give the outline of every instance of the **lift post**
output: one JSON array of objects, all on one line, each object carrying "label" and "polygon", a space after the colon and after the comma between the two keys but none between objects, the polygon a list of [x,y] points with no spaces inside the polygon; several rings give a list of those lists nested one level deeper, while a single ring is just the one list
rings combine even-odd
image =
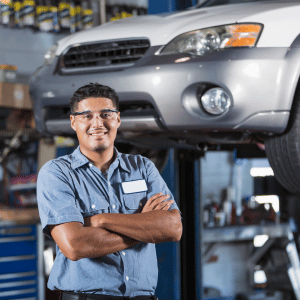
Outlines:
[{"label": "lift post", "polygon": [[162,173],[163,177],[177,201],[179,207],[181,212],[183,227],[183,235],[180,243],[164,243],[156,245],[159,267],[159,275],[158,286],[156,291],[157,295],[160,300],[178,300],[189,299],[202,300],[201,243],[201,235],[202,227],[200,218],[201,214],[200,195],[200,158],[203,153],[193,150],[185,150],[181,149],[177,150],[171,149],[167,165]]}]

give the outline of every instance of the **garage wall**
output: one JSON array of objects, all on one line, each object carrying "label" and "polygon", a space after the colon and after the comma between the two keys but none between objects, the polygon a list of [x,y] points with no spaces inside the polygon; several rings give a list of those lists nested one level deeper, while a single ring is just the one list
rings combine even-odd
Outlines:
[{"label": "garage wall", "polygon": [[[233,157],[233,152],[218,151],[220,152],[207,152],[204,158],[201,159],[201,197],[203,205],[205,205],[207,199],[214,198],[217,203],[220,201],[221,191],[230,185],[230,178],[233,167],[232,185],[238,190],[239,183],[241,187],[241,192],[242,198],[247,197],[253,195],[253,187],[254,181],[250,174],[250,170],[252,166],[251,160],[243,160],[242,165],[234,162]],[[238,179],[241,175],[242,179],[240,183]]]},{"label": "garage wall", "polygon": [[7,28],[0,26],[0,64],[5,64],[16,65],[18,68],[18,82],[27,83],[29,77],[43,62],[44,55],[49,48],[59,39],[65,36],[61,34],[55,34],[40,32],[34,32],[28,28],[20,29],[15,29]]}]

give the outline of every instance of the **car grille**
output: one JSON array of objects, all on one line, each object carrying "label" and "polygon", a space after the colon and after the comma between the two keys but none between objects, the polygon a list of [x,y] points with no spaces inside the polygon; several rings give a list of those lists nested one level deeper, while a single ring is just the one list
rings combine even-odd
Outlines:
[{"label": "car grille", "polygon": [[131,40],[125,40],[113,41],[89,44],[84,44],[77,46],[73,46],[63,55],[61,63],[62,69],[65,71],[70,71],[94,69],[105,69],[118,67],[122,68],[132,66],[135,62],[141,58],[150,47],[150,43],[148,39],[135,39]]}]

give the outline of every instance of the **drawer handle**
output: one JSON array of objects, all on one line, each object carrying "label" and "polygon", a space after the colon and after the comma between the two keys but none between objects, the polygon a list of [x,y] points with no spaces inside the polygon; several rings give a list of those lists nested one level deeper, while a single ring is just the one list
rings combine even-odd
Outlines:
[{"label": "drawer handle", "polygon": [[18,242],[29,241],[36,240],[36,237],[34,236],[30,236],[28,237],[18,237],[4,238],[0,238],[0,243],[5,243]]},{"label": "drawer handle", "polygon": [[0,275],[0,280],[5,280],[17,278],[28,277],[36,276],[36,272],[35,271],[31,271],[31,272],[12,273],[4,274]]},{"label": "drawer handle", "polygon": [[20,295],[24,294],[28,294],[35,293],[37,290],[34,288],[30,288],[32,289],[28,289],[16,290],[10,291],[0,292],[0,298],[5,297]]},{"label": "drawer handle", "polygon": [[18,281],[12,282],[0,283],[0,289],[16,287],[23,286],[35,285],[36,284],[36,280],[29,280],[25,281]]},{"label": "drawer handle", "polygon": [[28,227],[19,227],[15,228],[4,228],[0,230],[0,234],[5,235],[15,235],[28,234],[32,232],[32,228]]},{"label": "drawer handle", "polygon": [[36,256],[34,255],[24,255],[22,256],[18,256],[4,257],[0,257],[0,263],[16,261],[28,260],[32,260],[36,259]]}]

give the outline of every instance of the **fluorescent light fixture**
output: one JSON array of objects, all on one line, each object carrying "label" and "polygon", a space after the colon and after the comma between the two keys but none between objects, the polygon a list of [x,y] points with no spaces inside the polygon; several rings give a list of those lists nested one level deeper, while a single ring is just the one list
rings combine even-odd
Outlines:
[{"label": "fluorescent light fixture", "polygon": [[279,197],[276,195],[268,195],[264,196],[254,196],[250,198],[252,199],[250,200],[255,201],[260,204],[272,204],[272,206],[276,213],[280,212],[279,211]]},{"label": "fluorescent light fixture", "polygon": [[252,167],[250,170],[250,175],[253,177],[261,177],[270,176],[274,176],[274,173],[271,167]]},{"label": "fluorescent light fixture", "polygon": [[257,284],[263,284],[267,282],[267,280],[265,272],[262,270],[258,270],[254,272],[254,282]]},{"label": "fluorescent light fixture", "polygon": [[267,235],[256,235],[254,238],[253,243],[255,247],[262,247],[269,238],[269,236]]}]

